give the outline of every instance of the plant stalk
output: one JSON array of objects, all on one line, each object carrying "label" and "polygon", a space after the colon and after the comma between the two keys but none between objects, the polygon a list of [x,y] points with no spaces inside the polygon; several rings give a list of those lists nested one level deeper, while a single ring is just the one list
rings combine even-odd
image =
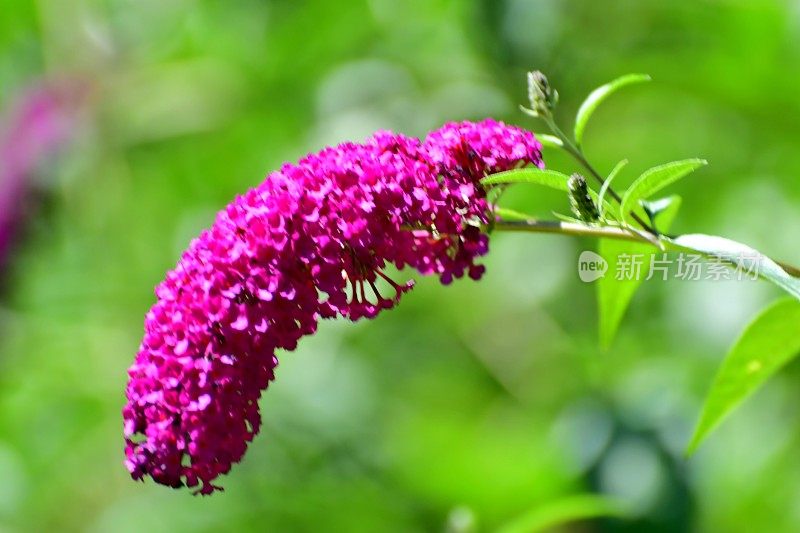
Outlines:
[{"label": "plant stalk", "polygon": [[523,221],[515,221],[497,220],[493,225],[493,229],[503,231],[561,234],[565,235],[613,239],[647,243],[655,246],[652,242],[637,234],[622,228],[602,226],[592,226],[566,221],[531,219]]},{"label": "plant stalk", "polygon": [[[604,226],[591,226],[572,222],[534,219],[519,221],[498,220],[494,222],[493,229],[502,231],[558,234],[576,236],[613,239],[644,243],[658,248],[657,244],[648,236],[623,228]],[[800,278],[800,269],[792,265],[772,259],[780,267],[791,276]],[[670,248],[669,243],[658,241],[666,248]]]}]

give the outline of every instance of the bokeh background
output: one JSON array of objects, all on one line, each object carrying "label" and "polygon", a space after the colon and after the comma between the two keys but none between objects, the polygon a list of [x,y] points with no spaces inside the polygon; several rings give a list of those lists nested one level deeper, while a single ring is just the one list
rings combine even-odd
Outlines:
[{"label": "bokeh background", "polygon": [[[597,520],[563,526],[563,531],[800,531],[800,366],[791,365],[727,421],[691,460],[682,454],[716,367],[742,326],[778,292],[758,283],[649,282],[639,291],[611,350],[599,350],[593,287],[577,280],[577,255],[593,242],[538,235],[495,235],[484,280],[445,287],[423,279],[398,309],[367,323],[328,322],[293,354],[282,354],[276,381],[263,399],[264,428],[241,464],[223,480],[226,491],[207,499],[130,479],[122,464],[121,410],[127,373],[141,336],[143,315],[154,300],[152,289],[194,235],[213,221],[214,213],[277,166],[332,142],[362,139],[377,128],[420,136],[446,121],[493,117],[536,129],[516,108],[525,101],[525,70],[541,68],[561,92],[560,121],[566,126],[588,90],[626,72],[650,72],[655,82],[616,95],[597,113],[586,135],[587,154],[606,173],[623,156],[632,161],[620,184],[650,166],[674,159],[703,156],[712,164],[673,189],[686,197],[675,230],[718,233],[750,243],[771,255],[800,264],[800,74],[800,1],[654,0],[599,2],[552,0],[276,0],[272,1],[128,0],[1,0],[0,22],[0,531],[488,531],[581,492],[621,498],[631,511],[629,521]],[[563,196],[524,188],[508,195],[509,206],[541,214],[568,209]],[[574,167],[563,155],[546,151],[547,164],[568,171]]]}]

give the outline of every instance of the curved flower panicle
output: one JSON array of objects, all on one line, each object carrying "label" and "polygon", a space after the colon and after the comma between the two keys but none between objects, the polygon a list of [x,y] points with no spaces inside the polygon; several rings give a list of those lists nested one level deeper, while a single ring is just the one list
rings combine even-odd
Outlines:
[{"label": "curved flower panicle", "polygon": [[372,318],[382,310],[393,307],[414,282],[396,283],[386,272],[386,268],[410,266],[423,274],[437,275],[444,284],[466,272],[477,280],[484,271],[474,260],[488,251],[488,239],[481,227],[488,222],[489,206],[479,180],[487,173],[529,163],[540,165],[539,145],[531,134],[492,121],[447,125],[422,141],[382,131],[362,144],[347,143],[312,154],[269,175],[263,183],[234,200],[190,246],[156,290],[157,301],[145,317],[145,335],[130,371],[125,409],[126,466],[136,480],[150,475],[156,482],[175,487],[200,485],[198,492],[208,494],[219,488],[212,482],[239,461],[260,427],[259,398],[274,377],[277,349],[293,350],[301,337],[315,332],[319,318]]}]

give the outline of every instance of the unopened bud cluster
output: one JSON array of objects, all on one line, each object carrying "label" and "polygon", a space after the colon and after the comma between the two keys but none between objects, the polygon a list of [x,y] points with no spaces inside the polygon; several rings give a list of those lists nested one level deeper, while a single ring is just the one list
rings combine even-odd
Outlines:
[{"label": "unopened bud cluster", "polygon": [[528,95],[531,108],[525,111],[534,116],[541,117],[550,116],[558,103],[558,92],[551,87],[545,75],[539,71],[533,71],[528,73]]},{"label": "unopened bud cluster", "polygon": [[581,220],[588,223],[595,222],[599,219],[598,209],[589,193],[588,185],[585,179],[581,174],[574,173],[568,181],[568,185],[570,202],[573,213]]}]

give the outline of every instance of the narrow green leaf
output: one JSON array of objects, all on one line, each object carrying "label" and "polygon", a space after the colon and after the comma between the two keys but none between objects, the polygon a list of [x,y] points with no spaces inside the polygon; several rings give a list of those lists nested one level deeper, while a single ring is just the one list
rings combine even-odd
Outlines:
[{"label": "narrow green leaf", "polygon": [[495,207],[494,210],[494,214],[504,220],[515,221],[525,221],[531,219],[535,217],[507,208]]},{"label": "narrow green leaf", "polygon": [[598,206],[602,219],[606,212],[604,203],[606,194],[612,182],[621,171],[628,163],[628,159],[623,159],[613,168],[601,187],[598,197]]},{"label": "narrow green leaf", "polygon": [[[596,281],[599,317],[599,332],[601,348],[607,349],[611,344],[614,338],[627,309],[636,291],[649,273],[654,247],[649,244],[607,239],[601,239],[599,243],[598,252],[608,263],[608,269],[605,275]],[[615,279],[619,266],[619,258],[624,255],[642,258],[640,274],[632,279]],[[668,207],[659,213],[658,220],[662,228],[667,231],[676,217],[681,204],[681,198],[677,196],[672,196]]]},{"label": "narrow green leaf", "polygon": [[773,283],[796,298],[800,300],[800,279],[792,276],[771,259],[752,248],[744,244],[722,237],[700,234],[686,234],[667,241],[674,247],[683,251],[693,251],[698,252],[705,256],[718,259],[744,272],[753,273],[764,279]]},{"label": "narrow green leaf", "polygon": [[624,518],[627,514],[621,502],[607,497],[589,494],[571,496],[546,503],[524,514],[510,523],[499,528],[499,533],[536,533],[549,530],[572,522],[605,517]]},{"label": "narrow green leaf", "polygon": [[560,138],[552,135],[546,134],[535,133],[534,135],[537,140],[545,147],[554,148],[562,148],[564,147],[563,143]]},{"label": "narrow green leaf", "polygon": [[517,169],[489,175],[481,180],[482,185],[492,185],[522,183],[537,184],[563,191],[568,191],[567,182],[569,177],[562,173],[553,170],[533,168]]},{"label": "narrow green leaf", "polygon": [[680,197],[674,196],[662,198],[652,201],[641,200],[640,203],[644,212],[647,216],[652,227],[658,230],[657,220],[660,214],[670,209],[673,201]]},{"label": "narrow green leaf", "polygon": [[690,159],[677,161],[654,167],[644,172],[628,189],[623,196],[619,211],[625,221],[629,221],[629,213],[636,207],[639,200],[644,199],[682,178],[701,166],[706,165],[707,161],[700,159]]},{"label": "narrow green leaf", "polygon": [[[569,177],[565,174],[548,169],[526,168],[493,174],[482,179],[481,183],[486,186],[508,184],[524,183],[540,185],[561,191],[568,192],[568,184]],[[596,204],[598,199],[596,191],[590,189],[589,193]],[[606,201],[606,209],[611,208]],[[526,216],[525,219],[531,218]]]},{"label": "narrow green leaf", "polygon": [[764,384],[769,378],[800,353],[800,302],[789,297],[775,303],[764,310],[749,324],[730,350],[722,364],[706,398],[699,421],[687,450],[687,454],[693,453],[709,434],[721,423],[723,419]]},{"label": "narrow green leaf", "polygon": [[618,90],[628,85],[650,81],[651,77],[645,74],[629,74],[618,78],[592,91],[586,99],[581,105],[577,113],[575,122],[574,135],[577,146],[581,145],[586,126],[590,118],[599,105],[612,94]]},{"label": "narrow green leaf", "polygon": [[554,217],[561,221],[566,222],[578,224],[585,226],[587,225],[586,222],[575,217],[566,215],[553,211],[552,213]]}]

